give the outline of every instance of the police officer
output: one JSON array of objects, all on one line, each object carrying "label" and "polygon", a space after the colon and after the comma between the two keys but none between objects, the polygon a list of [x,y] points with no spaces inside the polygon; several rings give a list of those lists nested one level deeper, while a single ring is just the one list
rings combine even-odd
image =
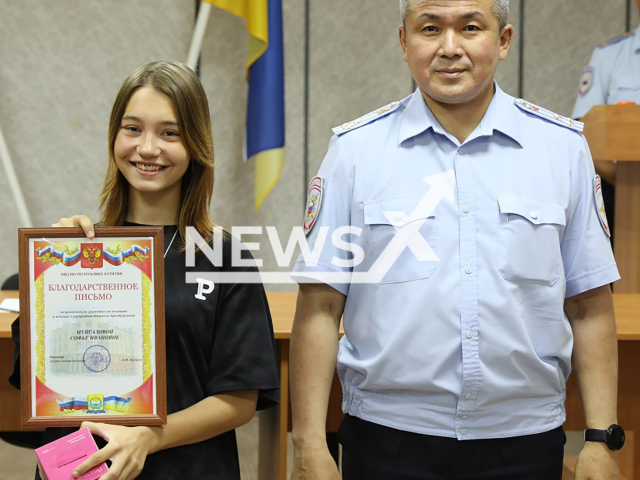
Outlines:
[{"label": "police officer", "polygon": [[[622,446],[622,428],[616,425],[617,341],[609,283],[620,278],[611,250],[597,176],[579,123],[503,93],[493,80],[497,64],[507,57],[514,30],[507,22],[508,0],[399,0],[403,22],[398,32],[404,56],[418,88],[414,94],[336,129],[320,172],[311,182],[304,226],[310,248],[297,261],[292,277],[300,284],[290,358],[294,449],[293,480],[335,480],[340,477],[325,443],[326,408],[336,359],[343,390],[344,421],[338,434],[343,447],[343,478],[374,480],[478,479],[559,480],[562,474],[566,380],[573,367],[581,390],[589,432],[577,466],[576,479],[611,480],[619,477],[614,450]],[[345,335],[338,344],[338,326],[343,315]]]},{"label": "police officer", "polygon": [[[634,102],[640,105],[640,27],[632,31],[600,43],[593,52],[588,65],[584,67],[579,84],[577,96],[572,116],[579,119],[585,116],[594,106],[624,102]],[[616,169],[614,163],[607,161],[596,161],[596,169],[603,179],[603,190],[608,214],[613,213],[615,197],[614,190]],[[636,0],[639,12],[640,10],[640,0]],[[613,215],[609,215],[612,225],[613,231]]]},{"label": "police officer", "polygon": [[[640,105],[640,26],[637,29],[599,44],[593,52],[588,65],[583,69],[573,113],[573,118],[582,118],[596,105],[615,104],[621,101],[632,101]],[[636,0],[638,7],[640,12],[640,0]]]}]

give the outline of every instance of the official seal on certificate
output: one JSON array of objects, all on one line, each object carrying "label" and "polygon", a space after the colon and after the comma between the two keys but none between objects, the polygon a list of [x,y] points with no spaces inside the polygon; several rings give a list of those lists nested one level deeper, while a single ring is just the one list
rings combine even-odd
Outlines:
[{"label": "official seal on certificate", "polygon": [[83,356],[83,361],[86,368],[91,372],[98,373],[107,369],[111,361],[111,356],[109,350],[105,347],[101,345],[93,345],[86,349]]}]

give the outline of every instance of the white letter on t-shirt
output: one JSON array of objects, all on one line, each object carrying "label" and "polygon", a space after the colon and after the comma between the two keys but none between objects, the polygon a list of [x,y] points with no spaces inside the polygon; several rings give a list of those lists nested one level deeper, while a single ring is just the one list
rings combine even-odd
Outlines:
[{"label": "white letter on t-shirt", "polygon": [[[213,291],[215,286],[214,282],[201,278],[197,278],[196,280],[198,284],[198,289],[195,298],[202,300],[206,300],[206,297],[202,294],[207,294]],[[205,291],[205,285],[207,288]]]}]

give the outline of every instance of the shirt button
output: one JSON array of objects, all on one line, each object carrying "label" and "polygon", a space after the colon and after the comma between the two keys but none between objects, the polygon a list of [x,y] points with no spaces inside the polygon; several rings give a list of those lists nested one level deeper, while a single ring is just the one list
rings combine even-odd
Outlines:
[{"label": "shirt button", "polygon": [[535,220],[538,219],[539,215],[540,214],[536,211],[532,211],[530,214],[531,218]]},{"label": "shirt button", "polygon": [[468,420],[468,416],[466,415],[462,415],[461,418],[461,420]]},{"label": "shirt button", "polygon": [[470,399],[472,396],[473,395],[469,392],[465,394],[465,398],[468,399]]},{"label": "shirt button", "polygon": [[465,271],[467,274],[471,274],[472,272],[472,271],[471,267],[467,267],[466,266]]},{"label": "shirt button", "polygon": [[470,213],[471,209],[469,206],[466,206],[463,208],[463,212],[466,214]]},{"label": "shirt button", "polygon": [[472,331],[470,329],[466,334],[467,338],[472,339],[474,335]]},{"label": "shirt button", "polygon": [[400,213],[396,213],[395,218],[396,221],[401,221],[403,219],[403,215]]},{"label": "shirt button", "polygon": [[464,436],[466,436],[468,432],[469,431],[465,428],[462,428],[461,430],[461,434]]}]

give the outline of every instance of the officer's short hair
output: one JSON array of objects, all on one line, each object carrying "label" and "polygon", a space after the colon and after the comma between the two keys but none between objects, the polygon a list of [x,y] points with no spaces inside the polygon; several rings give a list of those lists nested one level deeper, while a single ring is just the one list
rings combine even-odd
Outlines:
[{"label": "officer's short hair", "polygon": [[[492,10],[494,14],[499,20],[499,26],[500,32],[506,26],[508,22],[509,6],[509,0],[493,0]],[[412,0],[399,0],[400,13],[403,24],[404,25],[406,18],[409,14]]]}]

